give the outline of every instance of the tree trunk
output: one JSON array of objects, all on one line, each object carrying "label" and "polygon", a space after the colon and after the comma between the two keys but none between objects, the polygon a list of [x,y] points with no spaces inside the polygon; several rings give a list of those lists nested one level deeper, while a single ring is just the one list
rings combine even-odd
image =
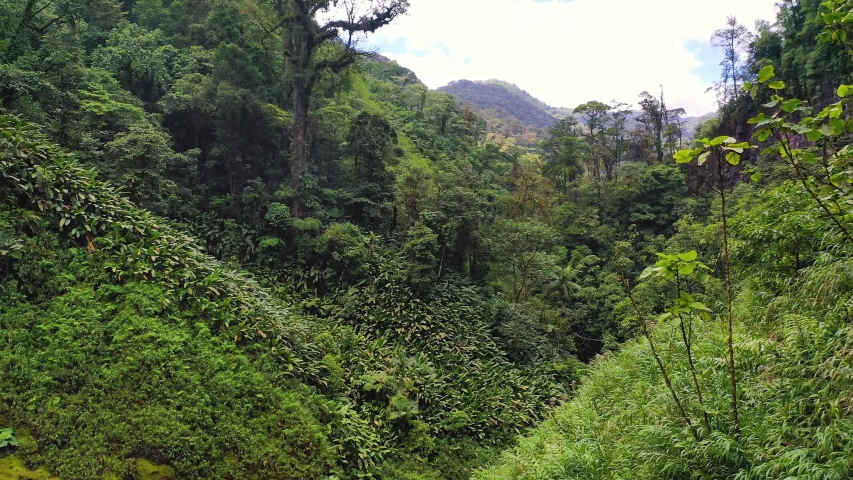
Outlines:
[{"label": "tree trunk", "polygon": [[294,101],[294,130],[292,144],[291,173],[291,180],[290,185],[293,191],[293,196],[290,215],[294,218],[302,218],[302,200],[298,193],[308,162],[308,114],[310,98],[310,91],[305,91],[305,85],[299,85],[298,81],[294,81],[293,97]]}]

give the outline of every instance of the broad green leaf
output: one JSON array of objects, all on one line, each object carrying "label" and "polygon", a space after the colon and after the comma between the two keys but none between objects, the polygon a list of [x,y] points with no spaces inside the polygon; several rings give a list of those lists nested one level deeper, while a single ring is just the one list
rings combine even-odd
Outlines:
[{"label": "broad green leaf", "polygon": [[797,99],[792,99],[785,102],[782,106],[782,108],[784,111],[789,113],[794,111],[798,108],[803,105],[804,101]]},{"label": "broad green leaf", "polygon": [[703,152],[702,147],[697,149],[690,149],[680,150],[676,152],[673,156],[676,162],[680,164],[685,163],[689,163],[697,155]]},{"label": "broad green leaf", "polygon": [[691,155],[685,154],[685,151],[679,151],[674,154],[673,157],[678,164],[687,163],[689,163],[692,159]]},{"label": "broad green leaf", "polygon": [[773,81],[768,84],[768,87],[775,90],[781,90],[785,88],[785,83],[782,81]]},{"label": "broad green leaf", "polygon": [[680,267],[678,271],[679,275],[690,275],[695,271],[697,266],[693,263],[686,263]]},{"label": "broad green leaf", "polygon": [[639,277],[640,280],[644,279],[650,276],[654,273],[655,273],[656,269],[655,267],[647,267],[647,268],[643,270],[643,271]]},{"label": "broad green leaf", "polygon": [[830,125],[821,125],[818,130],[824,135],[830,137],[830,136],[834,136],[835,129]]},{"label": "broad green leaf", "polygon": [[833,118],[835,119],[830,120],[829,125],[833,130],[833,135],[835,136],[839,135],[844,132],[846,123],[843,119],[837,118]]},{"label": "broad green leaf", "polygon": [[707,151],[698,157],[698,165],[702,166],[703,165],[705,164],[709,157],[710,157],[711,153],[710,151]]},{"label": "broad green leaf", "polygon": [[731,151],[726,154],[726,161],[730,164],[734,166],[739,165],[741,161],[741,155],[735,152]]},{"label": "broad green leaf", "polygon": [[769,129],[762,129],[755,134],[756,138],[759,142],[763,142],[767,140],[770,137],[771,133]]},{"label": "broad green leaf", "polygon": [[836,103],[827,107],[827,111],[829,118],[840,118],[843,113],[843,105],[840,103]]},{"label": "broad green leaf", "polygon": [[816,130],[811,130],[805,134],[810,141],[815,142],[821,139],[823,135],[820,131]]},{"label": "broad green leaf", "polygon": [[[844,12],[829,12],[827,13],[822,13],[824,20],[827,25],[830,25],[837,22],[843,18],[845,14]],[[837,38],[837,32],[833,32],[836,34],[833,37],[834,39]]]},{"label": "broad green leaf", "polygon": [[759,172],[756,172],[750,176],[750,179],[754,182],[759,182],[762,180],[763,176],[764,175]]},{"label": "broad green leaf", "polygon": [[775,76],[775,70],[773,65],[767,65],[761,69],[758,75],[758,82],[763,83],[769,80]]},{"label": "broad green leaf", "polygon": [[736,139],[732,137],[728,136],[719,136],[710,141],[710,147],[722,145],[724,143],[728,144],[729,143],[735,143]]},{"label": "broad green leaf", "polygon": [[768,117],[763,113],[759,113],[758,115],[749,119],[747,123],[750,124],[757,124],[761,121]]},{"label": "broad green leaf", "polygon": [[688,252],[684,253],[678,255],[678,259],[684,261],[694,261],[698,258],[698,254],[696,250],[693,250]]},{"label": "broad green leaf", "polygon": [[710,276],[708,273],[699,271],[701,272],[697,272],[695,278],[699,283],[703,283],[703,284],[710,280]]},{"label": "broad green leaf", "polygon": [[811,131],[813,130],[813,128],[807,125],[801,124],[792,124],[786,123],[785,125],[786,127],[791,129],[800,134],[806,134]]},{"label": "broad green leaf", "polygon": [[843,84],[838,87],[837,94],[838,96],[843,98],[848,96],[853,95],[853,85],[845,85]]}]

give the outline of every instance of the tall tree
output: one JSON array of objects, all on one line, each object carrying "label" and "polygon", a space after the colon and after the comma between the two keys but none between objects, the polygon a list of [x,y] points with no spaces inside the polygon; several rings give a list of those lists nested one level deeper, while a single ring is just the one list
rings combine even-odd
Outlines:
[{"label": "tall tree", "polygon": [[294,119],[294,136],[291,166],[291,187],[295,193],[291,213],[296,217],[302,216],[301,200],[298,193],[308,162],[309,108],[313,87],[324,71],[338,72],[350,65],[364,52],[357,48],[359,35],[374,32],[408,11],[409,0],[272,0],[277,19],[276,29],[280,30],[283,40],[285,65],[291,89]]},{"label": "tall tree", "polygon": [[587,173],[600,184],[602,177],[602,157],[604,150],[602,143],[599,138],[601,133],[606,127],[609,112],[612,107],[599,101],[590,101],[575,108],[574,113],[582,117],[589,130],[587,137],[590,147],[590,154],[588,157],[590,167]]},{"label": "tall tree", "polygon": [[395,194],[394,185],[394,176],[386,169],[386,163],[391,157],[397,141],[397,135],[394,129],[383,117],[364,112],[353,120],[347,138],[347,150],[354,162],[354,174],[353,197],[348,207],[355,223],[371,228],[376,228],[386,222],[393,223],[392,215],[388,215]]},{"label": "tall tree", "polygon": [[611,109],[609,113],[610,119],[604,133],[604,141],[609,153],[606,158],[604,166],[607,180],[610,181],[617,179],[617,171],[625,154],[628,149],[628,132],[627,127],[628,119],[632,116],[631,106],[625,103],[613,100]]},{"label": "tall tree", "polygon": [[719,101],[724,104],[742,93],[739,86],[743,85],[746,72],[742,60],[744,53],[748,56],[755,38],[748,28],[738,23],[736,17],[729,16],[725,28],[715,31],[711,40],[713,46],[724,49],[725,54],[723,60],[720,64],[722,68],[721,80],[717,87]]},{"label": "tall tree", "polygon": [[639,104],[641,113],[637,120],[644,128],[652,143],[658,164],[663,162],[664,146],[669,147],[671,151],[674,145],[680,145],[683,133],[680,117],[686,113],[683,108],[667,109],[662,88],[660,94],[657,98],[645,91],[640,94]]},{"label": "tall tree", "polygon": [[542,170],[543,174],[551,178],[564,195],[568,193],[569,185],[578,178],[583,169],[582,164],[589,149],[588,145],[579,134],[577,120],[573,117],[568,117],[560,120],[554,125],[548,128],[546,138],[541,142],[540,146],[544,152],[545,165]]},{"label": "tall tree", "polygon": [[656,98],[646,91],[640,94],[639,106],[641,110],[641,114],[638,118],[638,122],[642,124],[647,133],[651,138],[656,157],[657,163],[662,163],[663,159],[663,154],[662,135],[665,127],[668,122],[666,106],[664,100],[662,90],[659,98]]}]

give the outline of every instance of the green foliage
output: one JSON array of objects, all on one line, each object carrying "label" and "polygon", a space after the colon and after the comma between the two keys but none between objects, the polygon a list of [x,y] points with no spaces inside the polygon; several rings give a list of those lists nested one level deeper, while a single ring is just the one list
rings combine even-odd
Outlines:
[{"label": "green foliage", "polygon": [[333,316],[351,325],[370,339],[407,346],[407,354],[390,355],[385,364],[369,366],[360,377],[367,389],[383,394],[388,402],[387,418],[413,415],[418,410],[418,418],[426,421],[438,438],[455,438],[465,435],[480,441],[497,443],[519,432],[542,414],[541,398],[561,397],[561,387],[547,380],[547,376],[517,366],[507,361],[490,333],[489,306],[468,286],[442,282],[426,291],[412,290],[405,278],[399,278],[399,263],[382,264],[374,282],[360,289],[354,288],[339,294]]},{"label": "green foliage", "polygon": [[491,246],[496,258],[503,259],[496,267],[508,270],[510,283],[504,287],[507,297],[516,302],[526,299],[532,294],[534,289],[539,290],[546,282],[545,273],[551,269],[553,260],[549,254],[557,242],[556,232],[546,225],[535,221],[525,222],[502,219],[494,226],[494,232],[491,237]]},{"label": "green foliage", "polygon": [[15,436],[13,430],[9,428],[0,429],[0,457],[6,456],[12,453],[20,446],[20,442]]},{"label": "green foliage", "polygon": [[298,219],[292,219],[291,223],[293,227],[301,231],[310,231],[317,232],[321,230],[322,226],[322,221],[314,218],[310,218]]},{"label": "green foliage", "polygon": [[264,219],[272,225],[279,228],[287,228],[293,224],[293,220],[291,216],[289,207],[283,204],[275,202],[269,205],[267,212]]},{"label": "green foliage", "polygon": [[[323,470],[330,451],[323,428],[317,424],[318,405],[305,409],[311,394],[270,385],[264,378],[274,366],[268,355],[250,362],[229,339],[213,337],[207,325],[189,321],[194,312],[181,313],[170,306],[169,295],[157,287],[135,284],[97,289],[82,284],[45,305],[43,313],[29,305],[11,309],[2,317],[4,353],[0,361],[5,366],[16,365],[16,374],[4,377],[4,416],[28,420],[32,432],[41,444],[30,460],[52,466],[62,478],[102,478],[99,472],[124,470],[121,459],[134,455],[170,463],[189,478],[206,478],[210,475],[242,475],[256,471],[285,478],[316,478]],[[90,453],[80,458],[77,448]],[[65,438],[63,442],[50,442],[51,438]]]},{"label": "green foliage", "polygon": [[[838,271],[834,260],[817,267],[770,305],[745,292],[737,307],[741,320],[754,322],[762,317],[755,309],[778,312],[779,303],[804,313],[774,316],[773,337],[760,327],[741,328],[737,331],[738,367],[745,399],[739,436],[715,433],[696,443],[680,422],[645,341],[631,342],[618,355],[598,361],[574,399],[511,450],[505,453],[499,465],[474,475],[479,479],[521,479],[552,478],[561,475],[577,478],[675,478],[685,475],[700,475],[704,478],[760,478],[814,474],[821,477],[842,478],[849,474],[849,436],[845,429],[850,417],[831,406],[849,396],[849,386],[836,375],[850,366],[847,354],[851,328],[843,318],[846,307],[838,308],[833,301],[814,306],[808,296],[818,294],[846,306],[851,291],[845,286],[843,298],[826,296],[839,294],[840,290],[828,291],[819,286]],[[706,389],[707,410],[715,416],[727,407],[726,375],[712,357],[724,349],[727,335],[723,324],[698,324],[697,330],[703,341],[697,344],[697,366]],[[689,383],[686,363],[671,369],[678,390],[683,396]],[[660,328],[654,336],[657,343],[668,345],[669,329]],[[683,354],[672,352],[670,356],[678,358]]]},{"label": "green foliage", "polygon": [[330,225],[317,240],[317,252],[320,256],[320,269],[328,276],[353,281],[362,278],[370,269],[370,254],[368,240],[357,226],[350,224],[339,224]]},{"label": "green foliage", "polygon": [[[727,72],[736,87],[749,78],[752,97],[736,91],[719,119],[706,122],[696,148],[680,154],[688,124],[658,96],[641,93],[638,116],[621,103],[586,102],[575,111],[550,109],[517,87],[495,81],[451,84],[458,97],[430,90],[410,71],[382,58],[357,59],[331,32],[375,30],[406,10],[409,2],[395,0],[376,23],[324,25],[290,1],[252,4],[147,0],[125,2],[4,2],[0,9],[0,101],[2,108],[43,129],[4,115],[0,121],[0,279],[1,342],[0,419],[31,430],[39,446],[22,452],[27,462],[44,464],[68,479],[138,476],[139,457],[173,465],[181,478],[464,479],[509,441],[578,393],[548,439],[569,439],[565,445],[536,440],[534,455],[570,452],[571,460],[551,469],[529,461],[513,474],[554,478],[670,478],[732,475],[749,464],[767,478],[801,460],[785,449],[803,439],[790,431],[771,431],[786,443],[773,445],[758,427],[754,374],[761,365],[782,365],[764,353],[775,351],[773,322],[795,309],[777,298],[798,280],[840,258],[849,216],[848,84],[828,91],[849,64],[832,44],[814,42],[819,29],[831,25],[826,42],[849,43],[846,2],[786,2],[775,26],[759,24],[746,67]],[[710,198],[688,159],[720,170],[719,192],[728,192],[743,172],[769,184],[766,194],[742,185],[731,196],[735,285],[745,298],[741,312],[761,311],[762,322],[743,322],[737,373],[749,379],[742,393],[748,411],[744,431],[758,442],[735,436],[725,414],[719,328],[707,310],[722,311],[723,278],[727,206]],[[620,346],[662,312],[669,314],[651,332],[690,418],[707,417],[696,443],[660,382],[658,365],[639,341]],[[842,419],[820,442],[806,441],[816,472],[846,448]],[[770,109],[756,119],[759,145],[776,139],[775,152],[757,150],[716,130],[749,132],[744,124],[757,103]],[[842,298],[849,280],[839,260],[822,288],[809,292],[808,299]],[[597,361],[590,382],[576,390],[584,363],[602,353],[619,364]],[[759,460],[779,451],[791,457],[761,471]],[[769,409],[763,415],[784,426],[792,418]],[[664,153],[676,154],[683,165],[662,165]],[[808,344],[791,340],[808,364]],[[811,384],[793,392],[805,396],[818,386]],[[830,343],[828,329],[811,340]],[[774,164],[777,152],[793,171]],[[467,96],[479,110],[456,103]],[[811,304],[809,318],[826,318]],[[687,325],[688,340],[672,338]],[[784,374],[797,379],[794,363]]]},{"label": "green foliage", "polygon": [[[851,475],[849,412],[836,406],[847,403],[852,388],[841,372],[850,369],[850,310],[853,287],[847,267],[850,263],[850,191],[846,105],[849,92],[845,85],[832,92],[841,102],[814,88],[809,101],[782,96],[833,74],[833,65],[820,77],[807,70],[795,75],[790,65],[832,56],[823,48],[808,49],[816,23],[831,25],[823,39],[847,44],[850,2],[795,2],[782,5],[776,31],[765,26],[756,46],[771,54],[774,34],[786,37],[779,50],[797,49],[780,57],[783,68],[758,58],[750,59],[756,81],[745,85],[752,98],[767,98],[766,111],[748,121],[755,126],[755,140],[768,147],[758,156],[754,146],[726,135],[703,137],[694,148],[674,153],[676,162],[686,164],[695,160],[719,178],[710,187],[717,196],[705,225],[685,217],[663,250],[676,253],[695,248],[721,259],[709,266],[698,262],[699,252],[659,254],[657,262],[639,275],[640,284],[631,291],[632,311],[626,316],[647,328],[651,314],[664,311],[645,339],[629,342],[617,354],[599,359],[573,399],[500,459],[496,466],[476,472],[474,479],[603,478],[845,478]],[[743,170],[757,182],[766,171],[777,175],[765,190],[742,184],[730,192],[730,174],[747,158],[758,163]],[[726,115],[751,101],[735,93]],[[631,279],[621,273],[635,262],[628,258],[618,263],[623,283],[629,288]],[[727,308],[728,322],[717,322],[709,313]],[[712,271],[726,273],[725,283],[710,277]],[[727,79],[737,84],[739,72],[729,71]],[[662,289],[675,290],[666,301]],[[770,164],[780,158],[785,169]],[[619,254],[630,245],[619,242]],[[775,78],[780,70],[786,78]]]},{"label": "green foliage", "polygon": [[346,139],[348,152],[354,162],[354,180],[355,186],[352,192],[352,197],[347,206],[348,213],[355,223],[371,227],[377,227],[388,221],[390,206],[395,196],[393,175],[385,168],[393,156],[392,147],[397,143],[397,136],[392,126],[384,118],[363,112],[352,121]]},{"label": "green foliage", "polygon": [[156,281],[183,301],[198,302],[205,298],[228,298],[228,310],[235,320],[224,325],[230,335],[249,340],[275,338],[287,345],[297,345],[287,336],[298,335],[301,327],[292,322],[292,329],[284,324],[291,316],[286,309],[275,303],[257,283],[244,274],[223,268],[220,264],[200,251],[191,238],[165,225],[150,213],[138,209],[127,200],[119,196],[112,187],[95,179],[94,172],[80,167],[68,153],[48,143],[30,127],[4,116],[0,125],[0,145],[3,155],[0,165],[4,180],[2,186],[5,192],[23,198],[28,207],[50,219],[51,226],[68,235],[72,241],[85,243],[89,250],[104,254],[105,266],[118,281],[132,279]]},{"label": "green foliage", "polygon": [[438,250],[438,236],[428,227],[418,222],[407,233],[407,241],[401,253],[407,261],[406,276],[408,282],[414,286],[427,286],[434,284],[434,274],[433,269],[437,262],[436,254]]}]

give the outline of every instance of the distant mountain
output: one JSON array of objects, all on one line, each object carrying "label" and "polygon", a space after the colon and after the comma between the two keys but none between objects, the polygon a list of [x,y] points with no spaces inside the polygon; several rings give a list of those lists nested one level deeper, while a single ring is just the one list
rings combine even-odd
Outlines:
[{"label": "distant mountain", "polygon": [[571,114],[571,110],[551,107],[515,85],[502,81],[494,79],[483,81],[457,80],[437,90],[452,94],[461,105],[468,105],[487,121],[490,133],[495,133],[508,137],[514,137],[520,146],[534,147],[538,145],[544,129],[552,125],[559,119]]},{"label": "distant mountain", "polygon": [[539,128],[545,128],[554,124],[556,120],[555,116],[548,112],[549,107],[514,85],[496,80],[481,81],[457,80],[437,90],[450,93],[461,103],[470,103],[476,110],[486,111],[493,110],[504,111],[527,125]]},{"label": "distant mountain", "polygon": [[[573,109],[552,107],[515,85],[501,80],[492,79],[481,81],[457,80],[437,90],[452,94],[461,105],[468,105],[488,122],[489,132],[515,138],[519,145],[530,147],[538,146],[546,128],[552,125],[558,120],[572,115]],[[692,138],[698,125],[716,115],[715,112],[698,117],[681,117],[682,127],[686,138]],[[639,111],[635,111],[628,117],[627,128],[633,129],[638,127]]]},{"label": "distant mountain", "polygon": [[491,79],[480,82],[480,83],[500,86],[532,103],[553,116],[558,119],[564,118],[570,116],[573,112],[572,108],[554,107],[548,105],[514,84],[504,81],[496,79]]}]

